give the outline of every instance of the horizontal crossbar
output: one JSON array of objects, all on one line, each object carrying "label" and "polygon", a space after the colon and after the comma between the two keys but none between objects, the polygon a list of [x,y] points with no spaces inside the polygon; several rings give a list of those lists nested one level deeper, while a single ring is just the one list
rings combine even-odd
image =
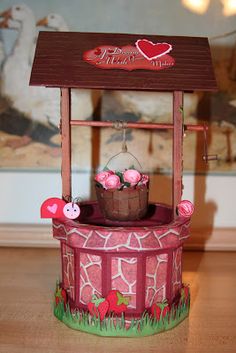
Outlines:
[{"label": "horizontal crossbar", "polygon": [[[174,125],[172,124],[150,123],[138,122],[140,123],[128,122],[124,122],[122,127],[122,123],[121,121],[120,128],[128,128],[149,129],[174,129]],[[117,123],[117,121],[101,121],[75,120],[71,120],[70,123],[73,126],[83,126],[98,127],[102,128],[103,127],[108,127],[115,128]],[[185,126],[184,124],[184,129],[190,131],[203,131],[207,129],[207,126],[203,125],[199,125],[187,124]]]}]

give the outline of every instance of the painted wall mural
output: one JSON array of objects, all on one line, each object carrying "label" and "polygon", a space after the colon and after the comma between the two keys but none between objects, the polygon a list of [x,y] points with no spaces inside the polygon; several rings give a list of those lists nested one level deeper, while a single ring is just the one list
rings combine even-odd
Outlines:
[{"label": "painted wall mural", "polygon": [[[52,1],[51,6],[44,0],[39,4],[35,1],[20,2],[14,6],[10,0],[1,2],[0,11],[0,78],[1,82],[0,93],[0,169],[54,169],[59,170],[61,162],[60,155],[59,115],[59,90],[28,86],[29,79],[38,30],[72,31],[119,31],[120,20],[129,14],[132,9],[120,6],[118,11],[115,4],[108,9],[112,14],[117,10],[118,17],[105,25],[102,21],[102,9],[106,4],[103,0],[96,4],[92,17],[94,21],[86,22],[90,0],[86,6],[82,1],[72,2],[70,12],[59,0]],[[210,21],[205,21],[200,32],[203,16],[212,16],[214,8],[208,8],[208,15],[191,14],[176,0],[173,5],[183,21],[174,22],[171,29],[163,22],[161,34],[194,35],[204,35],[212,37],[210,41],[217,80],[220,88],[219,92],[212,94],[186,93],[184,105],[185,123],[198,123],[204,119],[208,120],[210,127],[208,141],[210,154],[218,154],[219,160],[206,167],[201,157],[203,153],[203,135],[188,132],[184,142],[185,171],[198,172],[236,173],[236,59],[235,34],[232,18],[223,18],[223,14],[219,12],[217,21],[222,21],[226,29],[216,33],[219,37],[214,39],[211,31],[219,28]],[[170,122],[172,111],[172,96],[168,93],[154,93],[111,91],[107,92],[84,90],[72,90],[72,118],[158,122]],[[72,133],[73,151],[73,168],[83,170],[104,166],[109,158],[121,150],[121,133],[113,129],[104,129],[99,132],[86,128],[74,128]],[[169,171],[171,167],[170,153],[172,146],[172,137],[169,131],[155,132],[132,131],[128,130],[127,135],[128,148],[134,155],[138,155],[144,170],[156,173]],[[125,28],[126,32],[161,33],[158,28],[149,27],[150,23],[139,24],[142,14],[135,9],[134,16],[139,26],[130,21]],[[168,2],[149,0],[150,6],[157,10],[161,8],[164,12],[168,10]],[[75,8],[80,12],[80,22],[76,21]],[[192,20],[199,24],[193,34]],[[161,10],[154,15],[162,21]],[[181,28],[183,22],[185,27]]]}]

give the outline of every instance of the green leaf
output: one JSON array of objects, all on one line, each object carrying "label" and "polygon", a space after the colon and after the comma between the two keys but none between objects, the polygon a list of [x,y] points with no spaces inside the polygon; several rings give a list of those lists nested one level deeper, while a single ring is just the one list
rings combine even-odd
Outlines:
[{"label": "green leaf", "polygon": [[62,298],[62,288],[57,288],[55,295],[56,297],[61,298]]},{"label": "green leaf", "polygon": [[96,181],[96,186],[99,188],[103,188],[103,185],[101,183],[97,182]]},{"label": "green leaf", "polygon": [[109,171],[110,170],[106,165],[103,169],[103,171]]},{"label": "green leaf", "polygon": [[132,185],[128,182],[124,182],[124,186],[129,187]]},{"label": "green leaf", "polygon": [[117,299],[118,297],[117,305],[119,305],[123,304],[128,305],[129,303],[130,298],[128,297],[124,297],[121,293],[117,292]]},{"label": "green leaf", "polygon": [[131,169],[136,170],[136,167],[133,165],[132,165],[127,169]]},{"label": "green leaf", "polygon": [[94,303],[97,308],[101,303],[105,301],[105,298],[99,298],[95,295],[93,295],[92,298],[91,302]]},{"label": "green leaf", "polygon": [[124,183],[123,174],[121,172],[117,171],[116,171],[115,175],[117,175],[120,179],[121,183]]}]

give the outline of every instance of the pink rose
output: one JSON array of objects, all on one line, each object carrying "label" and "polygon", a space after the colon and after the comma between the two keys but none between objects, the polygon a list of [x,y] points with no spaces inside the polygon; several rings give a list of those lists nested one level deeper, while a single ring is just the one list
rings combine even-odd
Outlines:
[{"label": "pink rose", "polygon": [[123,174],[124,181],[130,183],[131,186],[135,186],[141,179],[141,175],[138,171],[133,169],[128,169],[130,170],[126,170]]},{"label": "pink rose", "polygon": [[143,174],[139,184],[142,185],[147,185],[147,184],[149,181],[149,176],[144,174]]},{"label": "pink rose", "polygon": [[187,200],[183,200],[178,204],[177,208],[178,212],[178,216],[179,215],[183,217],[189,217],[193,214],[194,210],[194,205],[189,201]]},{"label": "pink rose", "polygon": [[103,171],[99,173],[95,176],[95,181],[99,183],[104,186],[105,184],[105,182],[109,176],[114,174],[114,172],[110,170],[106,171]]},{"label": "pink rose", "polygon": [[111,175],[105,180],[104,184],[104,188],[107,189],[116,189],[120,188],[121,184],[119,176],[118,176],[114,174],[112,175]]}]

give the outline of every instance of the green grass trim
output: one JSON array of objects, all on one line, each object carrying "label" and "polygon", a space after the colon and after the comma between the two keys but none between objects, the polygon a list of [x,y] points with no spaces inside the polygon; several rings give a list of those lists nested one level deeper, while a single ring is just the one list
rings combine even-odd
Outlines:
[{"label": "green grass trim", "polygon": [[54,315],[67,326],[73,329],[101,336],[114,337],[141,337],[153,335],[173,328],[185,319],[189,315],[190,297],[188,297],[186,304],[180,301],[177,307],[173,307],[167,315],[162,320],[162,318],[158,321],[146,312],[145,311],[140,319],[133,318],[128,328],[126,328],[125,319],[124,314],[120,317],[115,316],[112,314],[108,316],[101,322],[99,318],[93,317],[86,311],[77,311],[72,313],[68,303],[65,311],[64,306],[62,301],[58,305],[54,304]]}]

